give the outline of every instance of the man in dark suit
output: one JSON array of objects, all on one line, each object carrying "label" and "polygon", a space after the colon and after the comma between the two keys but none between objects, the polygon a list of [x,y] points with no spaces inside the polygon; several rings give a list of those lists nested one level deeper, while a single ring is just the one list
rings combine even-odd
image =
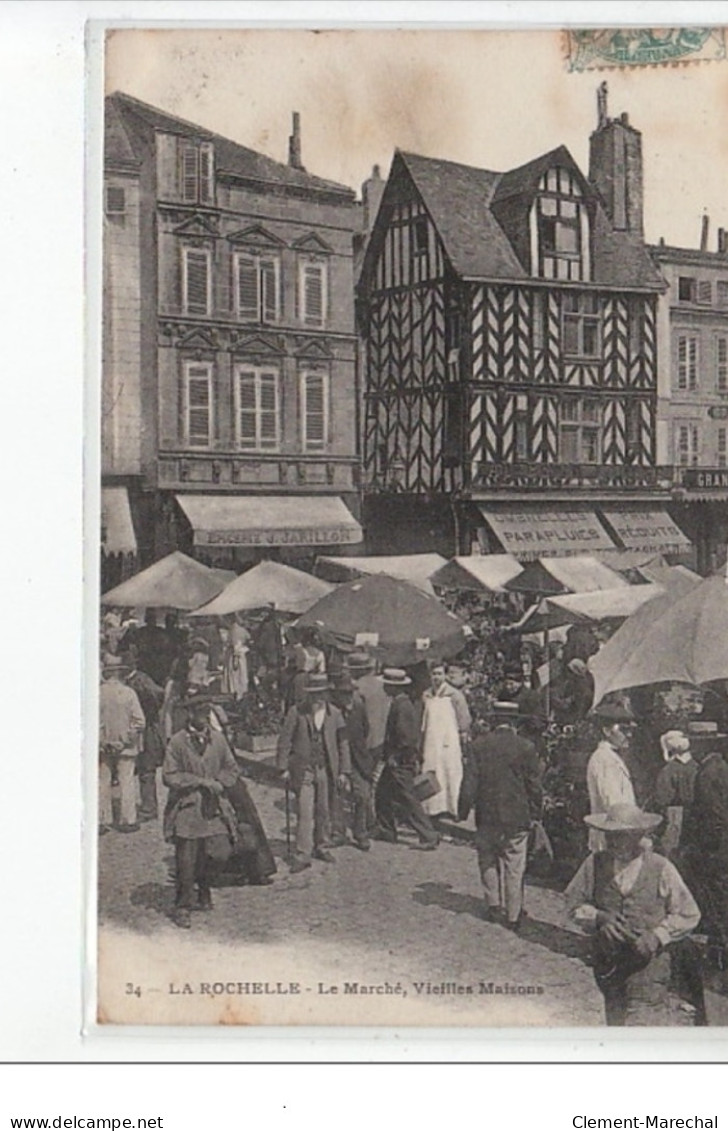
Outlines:
[{"label": "man in dark suit", "polygon": [[412,680],[403,669],[388,668],[383,671],[383,685],[392,702],[387,719],[383,749],[385,765],[377,787],[376,805],[380,828],[380,838],[393,843],[397,842],[397,815],[416,832],[423,850],[434,850],[439,842],[439,836],[414,792],[414,781],[420,762],[421,717],[410,695]]},{"label": "man in dark suit", "polygon": [[332,812],[337,799],[333,796],[334,789],[347,787],[351,768],[350,753],[345,721],[339,710],[328,701],[329,684],[326,674],[309,673],[303,686],[304,698],[288,710],[278,742],[277,764],[286,785],[290,784],[296,797],[297,813],[296,848],[290,871],[299,872],[311,866],[311,856],[331,864],[335,860],[330,851],[332,832]]},{"label": "man in dark suit", "polygon": [[721,953],[721,962],[728,958],[728,768],[724,756],[728,741],[727,737],[714,732],[693,733],[689,726],[690,750],[699,766],[694,783],[693,801],[683,826],[682,844],[684,851],[681,862],[688,883],[694,892],[702,913],[701,928]]},{"label": "man in dark suit", "polygon": [[494,729],[473,742],[470,757],[465,767],[458,812],[459,820],[465,820],[475,805],[476,844],[486,903],[486,918],[493,922],[501,922],[516,933],[520,928],[523,909],[523,891],[530,826],[540,817],[542,803],[541,768],[534,744],[517,734],[520,717],[516,703],[496,702],[493,706]]},{"label": "man in dark suit", "polygon": [[350,750],[351,764],[351,784],[354,844],[362,851],[370,851],[370,841],[372,802],[372,784],[376,762],[368,747],[369,727],[365,701],[358,691],[349,671],[345,670],[332,678],[333,689],[331,695],[333,703],[341,712],[346,724],[346,732]]}]

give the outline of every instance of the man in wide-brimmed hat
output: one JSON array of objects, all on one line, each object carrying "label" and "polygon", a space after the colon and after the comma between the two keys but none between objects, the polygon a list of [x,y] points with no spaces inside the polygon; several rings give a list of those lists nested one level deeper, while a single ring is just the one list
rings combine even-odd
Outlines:
[{"label": "man in wide-brimmed hat", "polygon": [[135,779],[135,766],[145,725],[145,716],[137,695],[124,681],[130,669],[118,655],[106,655],[102,667],[102,679],[99,695],[99,831],[104,834],[113,825],[111,784],[114,770],[118,777],[120,796],[120,815],[119,832],[132,832],[138,830]]},{"label": "man in wide-brimmed hat", "polygon": [[[586,775],[591,814],[601,813],[618,804],[636,805],[636,801],[631,774],[626,761],[630,743],[630,732],[635,720],[632,711],[622,704],[601,703],[591,714],[599,722],[601,729],[601,739],[588,760]],[[605,849],[604,835],[593,825],[589,831],[589,849],[593,852]]]},{"label": "man in wide-brimmed hat", "polygon": [[523,719],[516,702],[496,701],[491,708],[490,719],[493,729],[475,739],[465,769],[458,807],[458,819],[465,820],[475,805],[476,844],[486,906],[485,915],[489,921],[499,923],[516,932],[520,929],[523,911],[523,893],[529,834],[532,823],[540,818],[542,805],[541,768],[535,745],[517,732]]},{"label": "man in wide-brimmed hat", "polygon": [[383,686],[391,701],[386,727],[383,752],[384,767],[377,786],[376,807],[379,824],[378,837],[394,844],[397,840],[397,819],[410,826],[418,836],[420,849],[435,850],[440,839],[414,791],[415,778],[420,766],[420,749],[421,721],[411,697],[412,680],[405,670],[397,668],[385,668],[382,677]]},{"label": "man in wide-brimmed hat", "polygon": [[236,835],[234,811],[224,796],[225,789],[234,786],[239,775],[239,769],[225,737],[210,726],[210,697],[203,690],[187,696],[185,704],[187,724],[172,737],[167,747],[163,767],[163,780],[170,792],[164,819],[164,835],[175,847],[176,895],[176,921],[178,926],[188,928],[191,924],[191,911],[211,909],[210,866],[208,848],[213,840],[227,840],[232,851]]},{"label": "man in wide-brimmed hat", "polygon": [[351,761],[345,721],[341,713],[329,700],[330,683],[324,673],[308,672],[302,687],[302,699],[288,710],[277,745],[277,766],[286,785],[290,784],[296,798],[297,821],[295,855],[291,863],[291,872],[299,872],[310,867],[312,856],[327,863],[335,861],[330,849],[332,838],[332,810],[336,803],[333,790],[346,788],[351,770]]},{"label": "man in wide-brimmed hat", "polygon": [[593,932],[593,968],[596,982],[604,997],[607,1025],[645,1026],[668,1024],[668,986],[670,975],[670,959],[667,948],[693,931],[700,921],[700,912],[692,895],[674,865],[664,857],[644,848],[644,838],[658,827],[662,819],[659,814],[645,813],[634,804],[619,803],[602,812],[584,817],[586,824],[604,834],[606,849],[588,856],[566,889],[566,904],[574,921]]}]

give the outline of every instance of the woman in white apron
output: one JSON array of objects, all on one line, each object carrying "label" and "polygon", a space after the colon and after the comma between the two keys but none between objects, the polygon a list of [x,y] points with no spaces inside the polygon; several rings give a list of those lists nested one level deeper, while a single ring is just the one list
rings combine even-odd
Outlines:
[{"label": "woman in white apron", "polygon": [[[463,774],[461,735],[465,734],[469,726],[469,714],[463,694],[447,683],[444,666],[436,665],[431,670],[432,687],[423,694],[423,772],[434,771],[441,787],[437,794],[422,803],[429,816],[441,814],[457,815],[459,792]],[[462,704],[456,702],[456,697],[462,698]]]}]

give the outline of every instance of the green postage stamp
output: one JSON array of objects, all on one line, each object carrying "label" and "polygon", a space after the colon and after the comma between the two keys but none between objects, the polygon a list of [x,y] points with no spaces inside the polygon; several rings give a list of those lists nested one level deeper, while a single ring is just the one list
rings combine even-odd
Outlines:
[{"label": "green postage stamp", "polygon": [[579,71],[725,60],[726,56],[725,29],[715,27],[635,28],[620,28],[569,29],[567,33],[569,71]]}]

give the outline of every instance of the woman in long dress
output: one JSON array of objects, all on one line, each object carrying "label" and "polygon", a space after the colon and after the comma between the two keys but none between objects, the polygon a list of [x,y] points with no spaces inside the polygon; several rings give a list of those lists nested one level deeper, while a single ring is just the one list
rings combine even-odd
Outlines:
[{"label": "woman in long dress", "polygon": [[423,694],[423,772],[434,771],[441,788],[439,792],[422,803],[429,816],[444,814],[457,815],[458,801],[463,772],[463,743],[467,736],[470,726],[470,716],[464,694],[447,682],[444,665],[433,665],[430,673],[432,686]]},{"label": "woman in long dress", "polygon": [[251,636],[236,614],[230,628],[223,660],[223,674],[222,687],[223,693],[232,695],[234,699],[238,700],[244,697],[249,688],[248,659],[249,648]]}]

